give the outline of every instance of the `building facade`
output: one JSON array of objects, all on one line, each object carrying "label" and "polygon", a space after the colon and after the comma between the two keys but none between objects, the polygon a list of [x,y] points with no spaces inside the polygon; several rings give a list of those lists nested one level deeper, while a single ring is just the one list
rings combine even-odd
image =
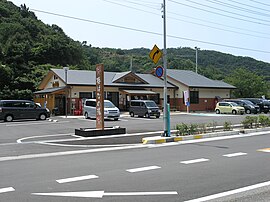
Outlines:
[{"label": "building facade", "polygon": [[[56,111],[60,114],[65,114],[65,109],[67,105],[67,114],[81,115],[84,99],[91,98],[95,98],[96,84],[96,71],[74,70],[68,70],[65,75],[65,69],[51,69],[45,77],[39,86],[40,91],[35,92],[35,101],[48,108],[52,111]],[[216,102],[218,98],[230,98],[230,90],[235,88],[235,87],[220,81],[214,81],[195,73],[191,71],[179,70],[170,70],[167,71],[167,99],[170,104],[171,110],[179,110],[184,111],[186,108],[184,101],[183,91],[188,91],[190,95],[190,110],[196,111],[199,110],[213,110]],[[133,99],[150,99],[155,101],[162,110],[163,106],[163,97],[164,81],[153,74],[140,74],[129,71],[130,72],[104,72],[104,98],[112,101],[121,110],[128,110],[129,106],[129,101]]]}]

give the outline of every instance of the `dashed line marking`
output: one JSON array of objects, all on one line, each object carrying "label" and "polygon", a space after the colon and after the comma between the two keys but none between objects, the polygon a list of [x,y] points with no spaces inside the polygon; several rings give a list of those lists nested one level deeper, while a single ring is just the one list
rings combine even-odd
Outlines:
[{"label": "dashed line marking", "polygon": [[0,193],[3,193],[15,191],[16,190],[12,187],[8,187],[6,188],[0,188]]},{"label": "dashed line marking", "polygon": [[191,164],[203,162],[209,161],[209,159],[201,158],[199,159],[189,160],[185,161],[181,161],[180,163],[185,164]]},{"label": "dashed line marking", "polygon": [[57,182],[61,184],[64,183],[74,182],[79,181],[93,179],[99,178],[98,176],[94,175],[85,175],[87,176],[83,176],[68,178],[56,180]]},{"label": "dashed line marking", "polygon": [[256,150],[262,152],[266,152],[270,153],[270,148],[266,148],[262,149]]},{"label": "dashed line marking", "polygon": [[158,166],[147,166],[149,167],[145,167],[130,169],[126,170],[127,172],[134,173],[139,172],[152,170],[162,168]]},{"label": "dashed line marking", "polygon": [[235,157],[240,156],[247,155],[247,153],[239,152],[237,153],[235,153],[223,155],[225,157],[230,157],[228,158],[232,157]]}]

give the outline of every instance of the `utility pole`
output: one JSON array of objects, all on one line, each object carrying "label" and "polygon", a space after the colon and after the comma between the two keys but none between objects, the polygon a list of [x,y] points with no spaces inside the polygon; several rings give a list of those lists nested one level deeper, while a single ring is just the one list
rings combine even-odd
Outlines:
[{"label": "utility pole", "polygon": [[65,98],[65,115],[67,119],[67,115],[68,101],[68,85],[67,80],[68,76],[67,78],[68,74],[68,72],[69,68],[67,67],[62,68],[64,69],[65,75],[65,80],[66,86],[65,95],[66,93]]},{"label": "utility pole", "polygon": [[198,52],[199,48],[197,46],[195,47],[196,53],[196,74],[198,70]]},{"label": "utility pole", "polygon": [[170,136],[170,132],[168,132],[168,114],[167,97],[167,57],[166,40],[166,0],[163,0],[163,6],[162,4],[163,10],[163,26],[164,30],[163,31],[164,41],[163,58],[164,77],[164,108],[163,112],[164,116],[163,115],[164,123],[164,131],[163,136]]}]

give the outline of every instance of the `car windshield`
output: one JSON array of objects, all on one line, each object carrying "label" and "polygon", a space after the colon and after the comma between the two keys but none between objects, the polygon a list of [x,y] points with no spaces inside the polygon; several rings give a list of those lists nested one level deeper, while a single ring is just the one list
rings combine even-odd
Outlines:
[{"label": "car windshield", "polygon": [[240,106],[236,103],[233,102],[229,103],[233,106]]},{"label": "car windshield", "polygon": [[254,105],[251,101],[247,100],[243,100],[243,101],[245,104],[254,106]]},{"label": "car windshield", "polygon": [[115,108],[115,106],[112,102],[106,101],[104,101],[104,108]]},{"label": "car windshield", "polygon": [[146,106],[149,107],[157,107],[156,103],[151,101],[152,102],[148,101],[150,102],[145,102]]}]

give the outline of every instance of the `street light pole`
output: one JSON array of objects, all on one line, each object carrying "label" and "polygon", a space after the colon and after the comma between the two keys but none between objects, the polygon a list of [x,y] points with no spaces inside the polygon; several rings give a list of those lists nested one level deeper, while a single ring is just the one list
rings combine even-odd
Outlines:
[{"label": "street light pole", "polygon": [[200,49],[196,46],[195,48],[196,52],[196,74],[198,70],[198,49]]},{"label": "street light pole", "polygon": [[168,129],[168,115],[167,98],[167,57],[166,40],[166,0],[163,0],[163,21],[164,35],[163,33],[164,38],[164,42],[163,59],[164,77],[164,112],[163,110],[164,118],[163,116],[164,122],[164,131],[163,136],[169,136]]},{"label": "street light pole", "polygon": [[68,98],[68,93],[67,89],[68,85],[67,83],[68,79],[67,81],[67,76],[69,68],[67,67],[62,68],[64,69],[65,75],[65,80],[66,86],[65,95],[66,93],[65,98],[65,114],[67,119],[67,112],[68,102],[67,104],[68,101],[67,96]]}]

